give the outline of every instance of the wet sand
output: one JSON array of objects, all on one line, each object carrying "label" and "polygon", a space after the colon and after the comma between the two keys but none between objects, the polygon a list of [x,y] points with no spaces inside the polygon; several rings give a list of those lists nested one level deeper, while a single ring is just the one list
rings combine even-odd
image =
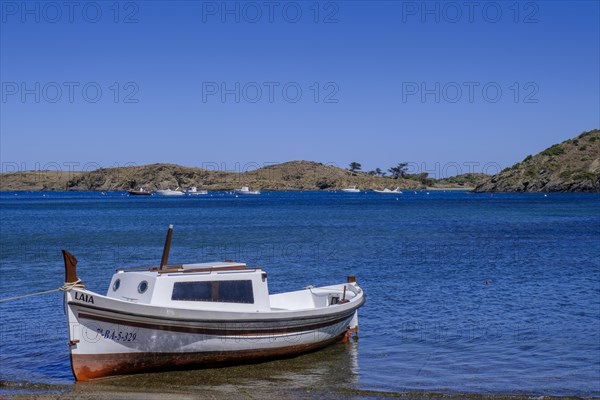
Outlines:
[{"label": "wet sand", "polygon": [[326,390],[317,386],[299,388],[289,387],[284,384],[273,383],[264,385],[264,382],[258,381],[253,385],[239,384],[234,382],[216,387],[209,384],[203,385],[199,383],[192,392],[190,387],[179,390],[173,389],[119,387],[111,383],[88,385],[57,385],[6,383],[0,384],[0,399],[16,399],[31,400],[63,399],[136,400],[176,400],[199,399],[305,399],[415,399],[448,399],[533,400],[583,399],[579,397],[566,397],[507,394],[442,393],[434,392],[386,392],[382,391],[338,388],[331,390]]}]

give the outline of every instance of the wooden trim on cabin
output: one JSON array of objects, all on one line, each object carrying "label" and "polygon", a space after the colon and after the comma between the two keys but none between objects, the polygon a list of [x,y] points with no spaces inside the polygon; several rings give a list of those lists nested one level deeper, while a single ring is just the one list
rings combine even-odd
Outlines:
[{"label": "wooden trim on cabin", "polygon": [[159,270],[158,271],[160,274],[165,273],[181,272],[184,273],[207,272],[218,271],[224,271],[247,270],[257,270],[261,268],[250,268],[246,266],[242,265],[237,265],[235,266],[209,267],[201,268],[186,269],[182,266],[179,266],[179,269]]},{"label": "wooden trim on cabin", "polygon": [[160,267],[152,266],[154,267],[139,267],[123,268],[119,268],[115,271],[121,271],[125,272],[134,271],[144,271],[157,272],[161,274],[165,273],[182,272],[188,273],[191,272],[201,272],[239,270],[259,270],[262,268],[256,267],[257,268],[248,267],[242,264],[237,265],[229,266],[221,266],[198,268],[189,269],[185,269],[184,265],[173,265],[165,267],[161,270]]},{"label": "wooden trim on cabin", "polygon": [[219,300],[219,282],[217,281],[210,281],[211,283],[211,301],[216,302],[220,301]]},{"label": "wooden trim on cabin", "polygon": [[160,267],[156,267],[140,268],[142,270],[146,269],[150,271],[167,272],[169,271],[167,270],[175,270],[183,268],[183,265],[171,265],[169,266],[165,266],[162,270]]},{"label": "wooden trim on cabin", "polygon": [[[158,266],[151,266],[149,267],[125,267],[117,268],[116,270],[117,272],[122,271],[122,272],[137,271],[156,271],[160,270]],[[182,268],[182,265],[172,265],[174,266],[170,266],[164,267],[168,269],[173,269]]]}]

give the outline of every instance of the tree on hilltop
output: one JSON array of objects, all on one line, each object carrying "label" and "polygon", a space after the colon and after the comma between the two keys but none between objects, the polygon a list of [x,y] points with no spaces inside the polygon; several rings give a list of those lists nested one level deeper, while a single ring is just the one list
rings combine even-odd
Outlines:
[{"label": "tree on hilltop", "polygon": [[399,163],[396,167],[392,167],[387,170],[392,174],[392,176],[396,179],[397,179],[401,177],[404,178],[408,169],[407,167],[408,163]]},{"label": "tree on hilltop", "polygon": [[350,166],[349,170],[352,172],[360,171],[362,167],[362,165],[360,163],[356,162],[352,162],[348,165]]}]

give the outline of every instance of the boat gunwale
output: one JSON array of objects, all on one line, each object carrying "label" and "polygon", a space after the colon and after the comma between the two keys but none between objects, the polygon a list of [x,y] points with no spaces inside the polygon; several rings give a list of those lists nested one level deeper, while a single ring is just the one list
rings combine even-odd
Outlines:
[{"label": "boat gunwale", "polygon": [[99,321],[115,324],[147,329],[182,332],[194,334],[201,334],[225,336],[235,335],[236,336],[259,336],[286,335],[309,331],[341,323],[352,318],[353,312],[347,313],[342,315],[338,315],[334,318],[321,319],[313,322],[307,321],[302,324],[298,324],[282,326],[257,326],[253,327],[245,326],[238,326],[244,321],[238,321],[230,322],[226,321],[217,323],[220,325],[209,327],[202,327],[186,325],[168,325],[154,321],[139,321],[119,319],[109,316],[94,314],[87,314],[84,312],[78,312],[77,319],[83,319]]},{"label": "boat gunwale", "polygon": [[[140,306],[144,308],[148,307],[156,309],[171,310],[179,310],[187,312],[206,312],[215,313],[229,318],[194,319],[192,318],[176,318],[154,314],[152,315],[102,307],[70,300],[66,301],[68,305],[104,312],[111,314],[113,313],[133,317],[185,323],[219,323],[223,322],[248,323],[277,322],[284,321],[298,321],[315,319],[327,317],[331,318],[341,315],[353,313],[365,303],[365,297],[362,291],[353,299],[345,303],[333,306],[340,309],[330,312],[331,306],[296,310],[281,310],[262,312],[250,313],[246,311],[229,311],[199,310],[195,309],[166,307],[147,304],[133,303],[105,296],[86,290],[77,290],[80,292],[85,292],[97,296],[110,302],[115,302],[123,304]],[[304,313],[318,310],[327,312],[319,314],[283,317],[282,314]],[[246,315],[250,314],[262,317],[260,318],[245,319],[236,318],[235,315]]]}]

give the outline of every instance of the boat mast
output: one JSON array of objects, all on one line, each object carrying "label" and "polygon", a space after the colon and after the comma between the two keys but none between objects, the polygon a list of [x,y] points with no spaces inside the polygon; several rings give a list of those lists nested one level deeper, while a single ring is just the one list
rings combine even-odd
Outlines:
[{"label": "boat mast", "polygon": [[166,238],[163,251],[161,262],[159,269],[159,270],[163,270],[166,269],[170,249],[171,241],[173,230],[173,225],[171,224],[170,223]]}]

